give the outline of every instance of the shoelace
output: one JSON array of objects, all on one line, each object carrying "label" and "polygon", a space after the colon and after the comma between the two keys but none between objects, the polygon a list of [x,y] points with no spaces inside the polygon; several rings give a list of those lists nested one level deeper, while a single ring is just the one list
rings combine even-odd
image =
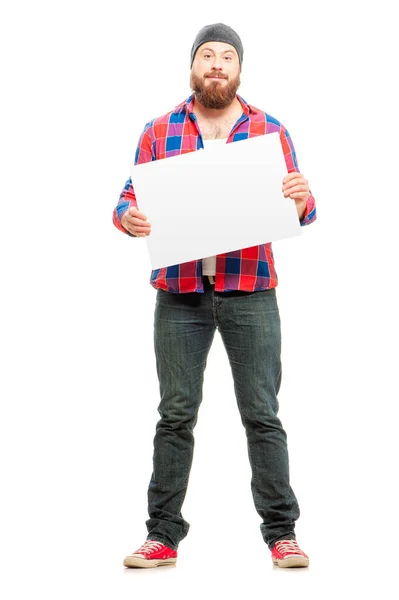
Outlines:
[{"label": "shoelace", "polygon": [[136,554],[141,553],[145,553],[158,550],[162,548],[162,544],[161,543],[154,540],[148,540],[135,552],[134,553]]},{"label": "shoelace", "polygon": [[275,545],[277,550],[280,551],[286,552],[301,553],[301,551],[296,540],[280,540],[282,541],[277,541]]}]

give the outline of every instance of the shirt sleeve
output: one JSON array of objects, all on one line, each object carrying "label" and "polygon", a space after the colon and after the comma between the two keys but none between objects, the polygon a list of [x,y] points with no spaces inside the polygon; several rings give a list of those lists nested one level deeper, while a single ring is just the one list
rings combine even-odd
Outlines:
[{"label": "shirt sleeve", "polygon": [[[288,173],[295,172],[300,172],[294,146],[290,135],[286,128],[281,124],[280,137]],[[311,192],[307,200],[305,213],[300,221],[300,226],[305,226],[315,221],[317,217],[316,212],[315,200]]]},{"label": "shirt sleeve", "polygon": [[[118,201],[117,205],[113,211],[113,224],[122,232],[132,237],[138,237],[140,236],[135,236],[126,230],[121,223],[121,219],[123,215],[131,206],[139,208],[137,204],[136,197],[132,183],[131,177],[129,177],[125,184]],[[145,127],[139,139],[135,155],[134,165],[149,162],[156,159],[149,130],[151,123],[150,121]]]}]

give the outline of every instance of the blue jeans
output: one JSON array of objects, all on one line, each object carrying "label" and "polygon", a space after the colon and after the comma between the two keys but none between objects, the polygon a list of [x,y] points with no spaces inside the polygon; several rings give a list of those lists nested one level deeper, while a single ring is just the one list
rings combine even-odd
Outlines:
[{"label": "blue jeans", "polygon": [[202,387],[207,358],[217,328],[220,332],[232,371],[236,399],[246,434],[249,459],[252,472],[251,487],[255,507],[262,520],[260,526],[262,537],[270,549],[278,539],[295,539],[295,523],[300,514],[298,503],[289,481],[289,463],[286,434],[277,415],[279,406],[277,396],[281,381],[281,340],[280,319],[275,288],[254,292],[215,292],[212,285],[203,293],[173,294],[158,288],[154,319],[154,340],[161,399],[158,409],[161,418],[157,423],[154,441],[153,470],[148,490],[148,506],[149,518],[146,522],[148,533],[147,539],[155,539],[174,549],[188,533],[189,523],[184,520],[181,511],[186,493],[193,458],[194,440],[193,432],[202,398]]}]

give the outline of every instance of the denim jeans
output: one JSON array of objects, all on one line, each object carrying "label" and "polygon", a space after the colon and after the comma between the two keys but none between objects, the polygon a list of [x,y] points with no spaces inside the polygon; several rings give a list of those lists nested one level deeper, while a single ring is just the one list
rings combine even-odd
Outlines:
[{"label": "denim jeans", "polygon": [[275,289],[253,292],[215,292],[212,285],[203,293],[174,294],[158,289],[154,317],[154,340],[161,399],[158,408],[160,419],[157,424],[154,441],[153,470],[148,490],[148,506],[149,518],[146,522],[148,533],[147,539],[157,540],[174,549],[188,533],[189,523],[184,520],[181,511],[186,493],[193,458],[194,440],[193,432],[202,398],[202,387],[207,357],[217,328],[220,332],[232,372],[235,394],[241,418],[246,434],[249,459],[252,472],[251,489],[255,507],[262,520],[260,527],[263,539],[270,549],[278,539],[295,539],[295,523],[300,514],[298,503],[289,481],[289,462],[286,434],[277,415],[279,405],[277,397],[281,381],[281,339],[280,318]]}]

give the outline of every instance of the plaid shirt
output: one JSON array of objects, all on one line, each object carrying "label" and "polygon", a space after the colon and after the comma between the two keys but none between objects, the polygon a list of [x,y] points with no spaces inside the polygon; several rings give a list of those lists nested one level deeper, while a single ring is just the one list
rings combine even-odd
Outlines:
[{"label": "plaid shirt", "polygon": [[[174,110],[147,123],[139,139],[134,165],[165,158],[198,150],[204,147],[202,138],[193,109],[194,93],[188,99],[176,106]],[[217,255],[216,260],[215,291],[229,291],[233,290],[258,291],[276,287],[278,283],[271,242],[260,245]],[[247,103],[241,96],[236,95],[242,106],[243,112],[231,131],[226,142],[228,143],[274,132],[279,133],[288,172],[299,171],[294,147],[287,129],[275,118]],[[151,286],[175,293],[204,292],[202,276],[202,259],[152,270],[150,280]],[[118,203],[113,212],[113,223],[119,230],[133,237],[121,224],[121,217],[130,206],[137,207],[136,197],[130,177],[120,195]],[[304,215],[300,222],[302,227],[316,220],[315,200],[311,194],[308,198]]]}]

